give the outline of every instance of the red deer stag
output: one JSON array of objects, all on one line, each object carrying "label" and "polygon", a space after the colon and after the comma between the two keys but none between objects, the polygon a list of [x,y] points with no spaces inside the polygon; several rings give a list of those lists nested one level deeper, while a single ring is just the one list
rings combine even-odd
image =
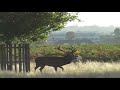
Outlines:
[{"label": "red deer stag", "polygon": [[42,67],[39,69],[42,73],[43,68],[47,65],[47,66],[51,66],[54,67],[55,71],[57,71],[57,67],[61,68],[63,72],[64,70],[65,69],[61,66],[68,64],[69,64],[74,60],[76,59],[76,55],[75,57],[74,52],[76,52],[76,49],[72,47],[71,50],[71,51],[66,52],[63,50],[59,48],[61,47],[57,47],[57,49],[65,53],[66,54],[62,57],[37,57],[35,60],[36,65],[35,70],[39,67]]}]

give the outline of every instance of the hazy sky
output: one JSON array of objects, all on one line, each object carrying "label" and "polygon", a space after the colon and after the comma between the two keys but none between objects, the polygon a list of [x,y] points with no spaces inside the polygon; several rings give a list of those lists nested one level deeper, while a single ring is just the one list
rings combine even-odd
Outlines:
[{"label": "hazy sky", "polygon": [[67,27],[68,26],[75,26],[73,25],[84,26],[96,25],[101,26],[110,26],[111,25],[120,27],[120,12],[80,12],[79,14],[79,18],[83,21],[85,22],[78,22],[76,21],[68,23]]}]

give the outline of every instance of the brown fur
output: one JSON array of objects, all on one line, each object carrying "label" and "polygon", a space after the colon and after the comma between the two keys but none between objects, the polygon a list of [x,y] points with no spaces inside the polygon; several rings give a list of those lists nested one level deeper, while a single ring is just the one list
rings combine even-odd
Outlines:
[{"label": "brown fur", "polygon": [[67,52],[65,56],[63,57],[37,57],[35,60],[36,65],[35,70],[39,67],[42,67],[39,69],[42,73],[43,68],[47,65],[47,66],[51,66],[54,67],[55,71],[57,71],[57,67],[61,68],[63,70],[65,69],[61,66],[68,64],[72,62],[72,60],[76,59],[76,58],[72,52]]}]

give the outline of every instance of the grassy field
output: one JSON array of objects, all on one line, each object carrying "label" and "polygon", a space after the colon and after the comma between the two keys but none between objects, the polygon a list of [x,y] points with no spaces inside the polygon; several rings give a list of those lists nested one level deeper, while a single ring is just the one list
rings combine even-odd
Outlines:
[{"label": "grassy field", "polygon": [[0,78],[120,78],[120,63],[110,63],[94,62],[90,62],[82,63],[80,62],[75,64],[73,63],[63,66],[65,70],[63,73],[62,70],[58,68],[58,72],[55,72],[54,68],[53,67],[49,67],[47,66],[44,68],[42,73],[38,71],[40,70],[38,68],[37,71],[34,71],[34,67],[36,66],[32,63],[31,66],[31,72],[29,73],[20,73],[4,71],[0,71]]},{"label": "grassy field", "polygon": [[[44,68],[42,73],[41,73],[38,68],[37,71],[34,70],[35,64],[33,63],[36,57],[41,56],[63,56],[64,54],[64,53],[54,48],[57,46],[51,45],[46,46],[42,45],[38,45],[34,44],[36,45],[31,45],[30,50],[31,68],[31,72],[29,73],[19,73],[7,71],[0,71],[0,78],[120,78],[120,45],[75,45],[73,46],[77,48],[77,55],[83,56],[82,57],[84,62],[84,59],[86,63],[78,62],[75,64],[73,63],[63,66],[65,70],[64,69],[64,73],[59,67],[57,72],[56,73],[53,67],[49,67],[47,66]],[[63,48],[66,47],[70,47],[68,46],[63,46]],[[101,62],[101,61],[105,61],[106,62]]]}]

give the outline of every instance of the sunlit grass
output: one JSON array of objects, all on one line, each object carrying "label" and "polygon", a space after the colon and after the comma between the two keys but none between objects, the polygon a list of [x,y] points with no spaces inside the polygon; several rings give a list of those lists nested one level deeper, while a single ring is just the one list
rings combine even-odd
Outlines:
[{"label": "sunlit grass", "polygon": [[31,72],[29,73],[22,73],[16,72],[4,71],[0,71],[0,78],[120,78],[120,63],[110,63],[94,62],[90,62],[82,63],[80,62],[75,64],[73,63],[63,66],[65,70],[64,71],[63,73],[62,71],[59,67],[58,70],[58,72],[55,72],[54,68],[52,67],[47,66],[44,68],[42,74],[39,70],[38,68],[35,72],[34,69],[35,66],[32,62],[31,67]]}]

